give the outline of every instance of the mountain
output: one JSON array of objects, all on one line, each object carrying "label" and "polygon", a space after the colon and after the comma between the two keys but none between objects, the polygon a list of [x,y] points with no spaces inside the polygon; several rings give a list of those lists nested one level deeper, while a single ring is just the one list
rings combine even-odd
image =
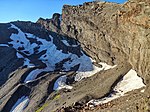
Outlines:
[{"label": "mountain", "polygon": [[123,4],[119,4],[106,2],[87,2],[82,5],[75,6],[63,5],[62,14],[55,13],[51,19],[47,19],[39,18],[36,23],[30,22],[18,21],[7,23],[0,23],[0,102],[0,111],[3,112],[77,112],[83,111],[90,112],[107,112],[105,111],[116,112],[128,111],[135,112],[149,112],[150,90],[150,77],[149,73],[150,63],[150,36],[149,38],[150,26],[149,19],[150,3],[144,0],[136,1],[132,0]]}]

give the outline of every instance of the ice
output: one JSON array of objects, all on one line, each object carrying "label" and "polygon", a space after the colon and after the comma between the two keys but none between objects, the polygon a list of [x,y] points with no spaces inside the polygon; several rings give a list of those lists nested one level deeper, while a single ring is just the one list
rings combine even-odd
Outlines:
[{"label": "ice", "polygon": [[27,106],[29,102],[29,100],[28,96],[22,96],[21,98],[17,100],[17,101],[12,108],[10,112],[23,112],[23,111]]},{"label": "ice", "polygon": [[64,88],[68,89],[72,89],[73,87],[66,84],[66,82],[67,76],[65,75],[60,77],[59,77],[54,84],[53,90],[59,90]]},{"label": "ice", "polygon": [[[137,89],[144,87],[145,87],[145,83],[144,85],[142,78],[138,76],[135,70],[131,69],[123,78],[114,88],[113,90],[114,92],[112,93],[107,97],[97,100],[94,99],[88,102],[88,104],[97,105],[107,103],[115,99],[125,95],[127,92]],[[142,90],[141,92],[143,92]]]}]

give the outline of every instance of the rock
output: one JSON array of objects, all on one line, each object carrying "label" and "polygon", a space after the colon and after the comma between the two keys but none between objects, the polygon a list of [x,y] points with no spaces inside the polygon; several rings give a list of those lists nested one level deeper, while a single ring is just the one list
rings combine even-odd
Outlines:
[{"label": "rock", "polygon": [[[118,112],[127,111],[142,111],[149,110],[149,99],[150,89],[150,21],[150,4],[149,0],[130,0],[124,4],[120,4],[105,2],[87,2],[82,5],[75,6],[65,5],[63,6],[62,15],[57,13],[54,14],[51,19],[47,19],[39,18],[36,23],[20,21],[13,22],[5,24],[0,24],[0,98],[0,111],[10,111],[15,102],[23,95],[28,96],[30,100],[29,105],[25,108],[24,112],[30,112],[42,110],[44,112],[49,112],[53,110],[72,111],[82,110],[87,102],[93,98],[102,98],[109,94],[120,78],[128,72],[131,68],[136,70],[143,79],[146,84],[146,89],[144,94],[138,91],[139,90],[132,91],[123,97],[119,98],[116,100],[98,106],[101,112],[112,111]],[[116,67],[106,71],[102,71],[89,78],[84,79],[79,82],[75,82],[74,76],[79,68],[81,64],[74,65],[70,67],[70,71],[64,72],[65,74],[60,73],[65,70],[64,68],[64,64],[71,65],[76,62],[70,58],[72,55],[76,59],[80,58],[84,53],[93,59],[93,65],[100,67],[99,62],[104,62],[111,65],[117,65]],[[18,48],[13,48],[13,44],[8,43],[13,40],[9,37],[13,34],[18,34],[19,30],[11,27],[11,23],[17,27],[23,32],[28,44],[26,47],[34,47],[28,50],[23,46],[24,42],[17,40],[14,41],[21,44]],[[58,91],[54,91],[53,88],[55,82],[61,75],[67,75],[66,83],[74,87],[70,90],[65,89]],[[29,76],[35,75],[39,70],[46,67],[47,55],[51,55],[49,64],[53,68],[53,71],[44,71],[39,73],[35,79],[25,82],[25,79]],[[23,66],[24,60],[22,58],[28,59],[28,63],[32,63],[31,68]],[[54,48],[52,50],[52,54],[46,54],[47,50],[44,45]],[[61,60],[53,65],[52,62],[59,60],[58,59],[69,53],[69,56]],[[93,107],[91,111],[100,112]],[[23,35],[16,37],[20,39]],[[58,50],[59,52],[55,53],[53,51]],[[34,51],[30,56],[30,51]],[[53,55],[57,58],[51,58]],[[41,55],[44,58],[40,59]],[[43,47],[43,50],[39,49]],[[89,60],[92,61],[89,57]],[[30,33],[28,37],[28,33]],[[18,56],[22,57],[18,58]]]},{"label": "rock", "polygon": [[58,13],[54,13],[52,17],[52,19],[47,19],[39,18],[37,22],[35,23],[38,23],[42,25],[42,27],[43,25],[45,29],[46,28],[48,30],[55,32],[60,32],[60,28],[61,30],[60,25],[61,20],[59,19],[61,19],[61,15]]},{"label": "rock", "polygon": [[[132,66],[144,80],[147,85],[147,88],[149,88],[150,82],[150,43],[150,33],[149,35],[150,29],[149,14],[150,8],[149,1],[139,0],[142,2],[134,2],[134,0],[131,2],[127,2],[123,4],[110,3],[104,2],[94,2],[86,3],[79,7],[77,6],[68,6],[66,5],[63,7],[61,28],[64,33],[80,41],[82,47],[90,56],[98,61],[103,61],[112,64],[116,64],[125,60],[128,60]],[[150,91],[150,89],[147,90]]]}]

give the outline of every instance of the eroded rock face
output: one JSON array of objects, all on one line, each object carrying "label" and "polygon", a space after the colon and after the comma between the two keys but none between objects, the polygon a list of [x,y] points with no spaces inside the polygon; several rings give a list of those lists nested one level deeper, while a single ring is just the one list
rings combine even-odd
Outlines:
[{"label": "eroded rock face", "polygon": [[112,64],[124,61],[124,60],[129,61],[133,68],[138,71],[138,74],[145,79],[147,86],[150,85],[150,32],[150,5],[148,1],[135,1],[127,2],[123,4],[119,4],[103,2],[97,2],[85,3],[80,6],[72,6],[66,5],[63,7],[62,18],[62,22],[61,27],[63,32],[64,32],[68,35],[77,39],[81,42],[83,48],[89,55],[97,60],[101,60]]},{"label": "eroded rock face", "polygon": [[47,19],[39,18],[37,22],[38,23],[45,27],[47,29],[51,31],[58,32],[60,31],[60,27],[61,15],[58,13],[54,13],[51,19]]}]

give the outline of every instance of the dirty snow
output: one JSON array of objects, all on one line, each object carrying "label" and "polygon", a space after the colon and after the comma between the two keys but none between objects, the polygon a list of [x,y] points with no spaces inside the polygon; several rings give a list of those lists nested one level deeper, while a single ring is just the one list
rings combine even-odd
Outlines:
[{"label": "dirty snow", "polygon": [[65,75],[60,77],[59,77],[54,84],[53,90],[59,90],[64,88],[68,89],[72,89],[73,87],[66,84],[66,82],[67,76]]},{"label": "dirty snow", "polygon": [[88,104],[97,105],[107,103],[115,99],[125,95],[127,92],[137,89],[144,87],[145,87],[145,85],[142,80],[137,74],[135,70],[131,69],[123,78],[114,88],[113,91],[115,91],[106,97],[101,99],[95,100],[95,99],[88,102]]},{"label": "dirty snow", "polygon": [[10,112],[23,112],[24,108],[25,109],[29,102],[29,100],[28,96],[22,96],[21,98],[17,100],[17,101],[12,108]]},{"label": "dirty snow", "polygon": [[[100,63],[102,66],[102,68],[100,68],[94,65],[93,66],[91,71],[87,71],[83,72],[78,71],[75,73],[77,73],[75,77],[75,81],[80,81],[84,78],[90,77],[99,72],[103,70],[107,70],[115,67],[117,65],[112,66],[102,62]],[[59,90],[63,88],[70,89],[72,89],[72,86],[67,85],[66,82],[66,78],[67,78],[65,74],[64,76],[62,76],[56,80],[56,81],[53,88],[55,90]],[[79,69],[83,70],[88,68],[88,64],[87,67],[85,64],[84,68],[85,67],[84,69],[82,68]],[[94,62],[92,61],[96,62],[90,58],[92,60],[89,62]]]}]

